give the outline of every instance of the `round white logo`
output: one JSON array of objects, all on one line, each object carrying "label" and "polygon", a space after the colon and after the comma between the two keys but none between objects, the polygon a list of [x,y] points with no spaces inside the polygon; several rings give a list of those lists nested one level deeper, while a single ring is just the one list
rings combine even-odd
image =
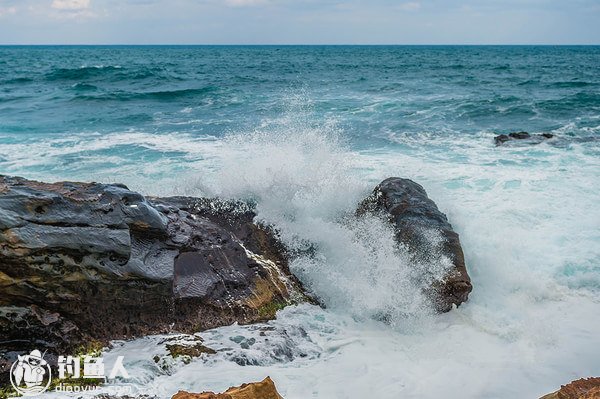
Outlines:
[{"label": "round white logo", "polygon": [[13,364],[10,371],[10,378],[13,388],[20,394],[24,396],[35,396],[47,390],[51,381],[51,370],[48,364],[44,359],[39,350],[34,350],[28,355],[18,356],[18,359]]}]

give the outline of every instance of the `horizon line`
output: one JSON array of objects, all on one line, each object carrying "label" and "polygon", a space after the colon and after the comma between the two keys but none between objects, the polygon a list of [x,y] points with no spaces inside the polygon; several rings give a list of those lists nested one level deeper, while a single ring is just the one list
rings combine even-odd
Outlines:
[{"label": "horizon line", "polygon": [[600,43],[562,43],[558,44],[548,43],[427,43],[423,44],[409,43],[318,43],[186,43],[90,43],[0,43],[1,47],[16,46],[600,46]]}]

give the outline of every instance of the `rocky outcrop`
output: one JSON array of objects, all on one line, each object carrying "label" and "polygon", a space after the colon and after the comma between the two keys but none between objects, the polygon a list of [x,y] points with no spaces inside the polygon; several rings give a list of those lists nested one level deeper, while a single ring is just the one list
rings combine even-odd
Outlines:
[{"label": "rocky outcrop", "polygon": [[561,386],[561,389],[553,393],[544,396],[539,399],[600,399],[600,378],[593,377],[595,378],[580,379],[572,382],[566,385]]},{"label": "rocky outcrop", "polygon": [[[113,339],[125,339],[149,334],[175,332],[190,333],[233,323],[250,323],[273,318],[277,310],[291,303],[308,300],[296,278],[289,271],[286,251],[270,229],[254,222],[255,214],[246,203],[202,198],[178,197],[161,198],[145,197],[119,184],[79,183],[70,182],[42,183],[15,177],[0,176],[0,349],[0,373],[10,366],[16,354],[35,348],[53,353],[71,353],[100,347]],[[452,262],[452,268],[443,279],[433,281],[428,291],[439,311],[446,311],[466,300],[471,289],[458,236],[421,186],[409,180],[390,178],[381,183],[370,197],[363,202],[358,213],[386,213],[394,224],[400,242],[426,257],[428,248],[427,231],[436,230],[443,238],[443,252]],[[210,353],[199,345],[191,349],[195,353]]]},{"label": "rocky outcrop", "polygon": [[538,144],[546,140],[554,137],[554,135],[550,133],[534,134],[533,135],[527,132],[522,131],[520,132],[514,132],[507,134],[497,135],[494,139],[496,146],[504,144],[508,142],[518,142],[524,144]]},{"label": "rocky outcrop", "polygon": [[191,393],[181,391],[174,395],[171,399],[283,399],[277,391],[274,382],[267,376],[263,381],[254,383],[244,384],[238,387],[232,387],[222,393],[218,394],[213,392]]},{"label": "rocky outcrop", "polygon": [[468,296],[472,289],[471,281],[466,269],[464,257],[458,234],[454,231],[445,214],[439,211],[435,203],[429,198],[422,186],[408,179],[393,177],[385,180],[377,186],[371,195],[361,203],[357,212],[360,216],[366,213],[381,214],[389,218],[395,229],[397,240],[414,254],[415,258],[427,258],[433,249],[431,243],[432,232],[441,236],[441,241],[438,250],[452,262],[451,267],[443,278],[432,281],[428,293],[438,311],[443,312],[449,311],[453,305],[458,305],[467,300]]},{"label": "rocky outcrop", "polygon": [[80,183],[64,182],[49,184],[0,175],[0,337],[0,355],[33,347],[41,350],[47,347],[52,352],[68,350],[94,342],[101,345],[111,340],[171,331],[192,332],[234,323],[249,323],[272,318],[276,309],[304,298],[299,282],[289,273],[283,249],[269,229],[254,223],[254,213],[243,203],[179,197],[169,198],[147,198],[119,184]]}]

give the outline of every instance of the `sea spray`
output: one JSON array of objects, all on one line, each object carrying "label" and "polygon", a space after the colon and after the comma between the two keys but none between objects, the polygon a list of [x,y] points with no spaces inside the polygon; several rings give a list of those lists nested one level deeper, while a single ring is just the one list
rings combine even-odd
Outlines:
[{"label": "sea spray", "polygon": [[[231,338],[261,336],[247,326],[234,326],[201,333],[221,350],[214,358],[199,359],[164,372],[151,358],[162,350],[148,338],[116,343],[107,356],[126,354],[137,391],[169,399],[178,389],[223,391],[230,386],[271,376],[286,399],[327,398],[537,398],[574,378],[600,374],[599,352],[600,254],[598,190],[600,171],[600,108],[594,91],[600,84],[597,68],[600,48],[575,46],[325,47],[216,48],[211,46],[183,48],[7,48],[0,50],[0,65],[4,65],[0,143],[0,163],[3,173],[45,180],[119,181],[149,195],[210,194],[257,198],[260,217],[278,227],[286,244],[297,250],[297,270],[324,297],[340,301],[327,309],[306,305],[280,310],[277,319],[260,327],[277,329],[277,335],[244,349]],[[397,317],[401,326],[374,321],[384,295],[365,296],[363,289],[352,290],[350,281],[339,290],[333,279],[319,279],[319,272],[358,277],[361,286],[367,287],[357,269],[329,268],[327,261],[360,240],[359,253],[368,253],[365,237],[385,248],[385,225],[373,218],[365,228],[352,221],[352,209],[378,182],[389,176],[409,177],[423,185],[460,234],[474,288],[468,302],[449,313],[433,317]],[[530,147],[495,148],[492,137],[515,129],[556,134],[557,141]],[[96,64],[123,66],[123,70],[89,71],[94,76],[65,81],[47,81],[52,71]],[[164,101],[135,93],[196,89],[218,84],[218,90],[193,92]],[[306,106],[286,105],[287,87],[304,84],[310,100]],[[107,94],[101,99],[91,96],[81,98],[73,83],[90,83]],[[303,155],[295,135],[311,134],[313,159]],[[271,179],[280,164],[296,160],[301,166]],[[281,348],[307,348],[291,358],[276,356]],[[255,145],[248,155],[244,150],[261,131],[266,137]],[[339,166],[340,174],[327,175],[323,162]],[[293,149],[283,154],[273,152],[287,143]],[[297,124],[293,112],[280,112],[284,108],[298,108]],[[148,56],[155,68],[146,74]],[[315,256],[301,256],[315,246]],[[294,223],[313,218],[319,223]],[[239,366],[242,358],[255,365]],[[243,165],[244,155],[255,162]],[[254,156],[262,151],[263,164]],[[459,58],[462,69],[453,68]],[[349,238],[336,241],[336,234]],[[256,164],[261,174],[253,175]]]},{"label": "sea spray", "polygon": [[359,318],[373,317],[405,329],[411,322],[408,318],[420,317],[431,313],[431,304],[425,294],[426,289],[445,276],[452,263],[441,252],[442,238],[433,231],[426,235],[430,240],[426,248],[421,248],[418,254],[397,242],[392,226],[384,217],[370,215],[356,216],[355,212],[358,204],[372,188],[355,170],[359,160],[358,156],[348,148],[335,121],[327,120],[322,123],[315,123],[310,102],[306,96],[298,95],[289,100],[288,108],[281,118],[267,121],[253,131],[230,135],[225,138],[221,151],[223,161],[210,193],[221,197],[245,199],[255,204],[258,220],[274,227],[289,251],[294,254],[290,268],[326,306]]},{"label": "sea spray", "polygon": [[[404,139],[414,146],[415,152],[353,152],[332,128],[319,127],[309,122],[266,122],[250,133],[230,136],[219,142],[219,160],[201,169],[201,185],[187,193],[250,199],[256,206],[259,219],[276,227],[283,241],[296,256],[291,266],[329,306],[327,310],[311,305],[293,306],[278,312],[278,319],[263,325],[226,327],[201,333],[207,345],[218,349],[217,355],[174,366],[166,375],[151,358],[164,352],[151,337],[126,343],[117,343],[107,356],[126,354],[138,391],[167,398],[180,389],[199,392],[206,390],[222,391],[229,386],[272,376],[284,397],[294,399],[360,397],[396,398],[477,397],[488,398],[537,397],[555,388],[556,382],[600,373],[597,355],[598,293],[593,284],[569,288],[582,273],[592,278],[595,255],[593,227],[599,218],[592,188],[598,163],[593,148],[575,147],[572,151],[546,146],[536,150],[518,148],[500,152],[493,146],[489,133],[452,140],[431,135]],[[475,288],[469,302],[447,314],[432,317],[411,275],[421,267],[409,253],[396,245],[389,225],[377,217],[362,219],[353,217],[356,205],[382,178],[392,175],[408,176],[423,183],[460,232]],[[578,193],[578,207],[569,207],[569,193]],[[569,263],[578,266],[568,277],[561,271]],[[444,259],[440,260],[432,270],[444,270]],[[430,252],[435,254],[435,234]],[[241,344],[256,340],[246,348]]]}]

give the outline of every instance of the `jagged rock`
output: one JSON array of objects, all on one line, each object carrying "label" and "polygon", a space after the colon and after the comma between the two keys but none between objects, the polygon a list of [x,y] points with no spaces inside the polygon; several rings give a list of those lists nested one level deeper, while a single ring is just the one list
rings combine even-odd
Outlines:
[{"label": "jagged rock", "polygon": [[238,387],[232,387],[223,393],[206,392],[200,393],[189,393],[184,391],[180,391],[171,398],[174,399],[283,399],[277,391],[274,382],[267,376],[263,381],[259,382],[244,384]]},{"label": "jagged rock", "polygon": [[600,378],[594,377],[593,378],[581,379],[572,382],[566,385],[561,386],[561,389],[553,393],[544,396],[539,399],[600,399]]},{"label": "jagged rock", "polygon": [[201,343],[196,343],[192,345],[174,344],[167,344],[166,347],[171,357],[176,358],[182,356],[194,357],[198,357],[204,354],[216,354],[216,351],[210,348],[205,346]]},{"label": "jagged rock", "polygon": [[300,285],[288,271],[285,253],[270,230],[253,222],[254,213],[242,203],[190,198],[147,198],[118,184],[79,183],[65,182],[49,184],[0,175],[0,337],[0,358],[11,352],[35,348],[65,351],[92,342],[103,344],[110,340],[173,331],[192,332],[234,323],[250,323],[273,317],[274,313],[266,310],[304,299]]},{"label": "jagged rock", "polygon": [[371,195],[362,202],[357,211],[359,215],[367,213],[382,214],[389,217],[394,226],[397,240],[408,247],[416,256],[427,257],[430,246],[432,231],[441,234],[442,241],[440,251],[452,261],[452,267],[444,278],[438,281],[433,281],[428,293],[438,311],[445,312],[452,309],[453,304],[458,305],[467,300],[468,296],[472,289],[471,281],[466,268],[463,253],[458,234],[454,231],[445,214],[439,211],[435,203],[429,198],[422,186],[408,179],[393,177],[385,180],[377,186]]},{"label": "jagged rock", "polygon": [[553,138],[555,136],[553,134],[549,133],[536,134],[532,135],[527,132],[522,131],[520,132],[514,132],[507,134],[502,134],[495,137],[494,141],[496,145],[501,145],[508,142],[513,141],[518,141],[522,143],[531,144],[538,144],[547,139]]}]

